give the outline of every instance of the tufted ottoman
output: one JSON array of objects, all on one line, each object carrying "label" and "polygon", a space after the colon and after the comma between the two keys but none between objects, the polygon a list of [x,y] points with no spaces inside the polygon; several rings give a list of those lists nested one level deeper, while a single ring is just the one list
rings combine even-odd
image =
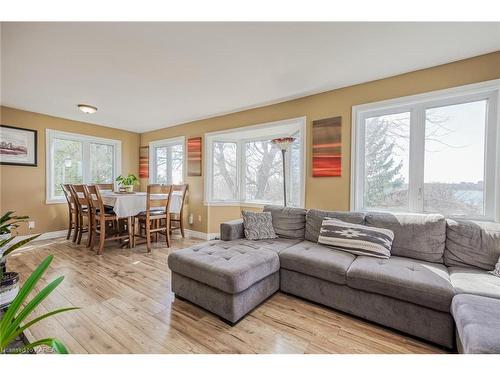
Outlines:
[{"label": "tufted ottoman", "polygon": [[296,244],[298,240],[277,239],[273,240],[253,241],[245,240],[208,242],[173,252],[168,258],[168,265],[172,272],[172,290],[176,295],[204,308],[219,316],[233,325],[246,314],[274,293],[279,290],[279,270],[280,266],[278,253],[283,249]]}]

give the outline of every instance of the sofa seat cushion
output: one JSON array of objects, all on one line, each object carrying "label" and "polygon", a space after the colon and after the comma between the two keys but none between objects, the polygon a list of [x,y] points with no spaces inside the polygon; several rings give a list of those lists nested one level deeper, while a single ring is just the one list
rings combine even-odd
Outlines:
[{"label": "sofa seat cushion", "polygon": [[465,267],[450,267],[449,270],[451,282],[457,294],[472,294],[495,298],[500,298],[500,278],[491,274],[487,271],[484,270]]},{"label": "sofa seat cushion", "polygon": [[455,321],[457,329],[460,352],[470,354],[500,354],[500,300],[486,297],[464,294],[458,294],[453,299],[451,311]]},{"label": "sofa seat cushion", "polygon": [[367,225],[391,230],[394,234],[394,239],[391,251],[392,255],[417,259],[429,262],[443,263],[443,256],[446,238],[446,222],[444,216],[437,214],[422,214],[370,212],[366,214],[365,220]]},{"label": "sofa seat cushion", "polygon": [[347,285],[354,288],[384,295],[441,311],[449,312],[451,302],[454,294],[454,290],[450,280],[448,270],[444,265],[395,256],[388,259],[380,259],[364,256],[358,256],[351,265],[347,273]]},{"label": "sofa seat cushion", "polygon": [[298,241],[288,240],[265,240],[259,241],[241,240],[233,241],[214,241],[200,244],[187,248],[175,251],[168,256],[168,264],[170,269],[175,272],[228,293],[235,294],[245,290],[257,282],[279,270],[279,261],[278,252],[283,249],[296,243]]},{"label": "sofa seat cushion", "polygon": [[346,284],[346,272],[356,257],[349,253],[331,248],[309,241],[304,241],[281,252],[279,256],[282,268],[312,276],[339,284]]}]

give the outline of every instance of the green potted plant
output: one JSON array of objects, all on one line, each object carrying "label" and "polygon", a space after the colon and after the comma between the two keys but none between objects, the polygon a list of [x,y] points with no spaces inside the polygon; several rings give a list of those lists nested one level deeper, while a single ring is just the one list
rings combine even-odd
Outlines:
[{"label": "green potted plant", "polygon": [[0,309],[3,308],[11,303],[19,291],[19,274],[15,272],[6,272],[6,264],[7,256],[15,250],[38,237],[39,235],[32,236],[15,243],[11,242],[17,237],[12,235],[12,231],[19,227],[20,223],[26,222],[28,218],[27,216],[14,216],[14,211],[9,211],[0,218]]},{"label": "green potted plant", "polygon": [[136,176],[132,174],[128,174],[127,178],[122,176],[121,175],[117,177],[116,181],[120,184],[124,191],[129,192],[133,192],[133,186],[139,184],[139,180]]},{"label": "green potted plant", "polygon": [[6,271],[6,260],[8,255],[39,236],[35,235],[14,243],[13,240],[17,237],[11,232],[28,220],[29,216],[14,216],[14,211],[9,211],[0,217],[0,353],[27,353],[39,346],[48,346],[58,353],[68,353],[67,349],[59,340],[52,338],[42,339],[30,344],[18,345],[24,331],[32,325],[50,316],[66,311],[77,309],[77,307],[65,308],[49,312],[21,325],[33,310],[63,281],[64,277],[59,277],[44,288],[31,300],[27,301],[29,295],[34,289],[53,259],[52,255],[48,256],[37,268],[26,281],[19,291],[19,273]]},{"label": "green potted plant", "polygon": [[28,297],[44,274],[53,259],[53,255],[49,255],[37,268],[26,281],[21,289],[0,319],[0,354],[11,353],[28,353],[32,352],[34,348],[41,346],[47,346],[52,348],[57,353],[67,355],[68,351],[62,342],[54,338],[46,338],[38,340],[32,343],[24,344],[19,347],[14,345],[24,331],[34,324],[51,316],[63,312],[78,309],[78,307],[71,307],[58,309],[41,315],[24,324],[24,322],[34,309],[38,307],[43,300],[63,281],[64,276],[59,277],[51,282],[38,293],[29,301],[27,301]]}]

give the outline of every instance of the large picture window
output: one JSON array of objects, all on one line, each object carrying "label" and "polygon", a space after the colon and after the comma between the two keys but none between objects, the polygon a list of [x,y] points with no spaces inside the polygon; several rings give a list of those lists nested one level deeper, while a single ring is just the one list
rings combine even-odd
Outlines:
[{"label": "large picture window", "polygon": [[304,155],[305,119],[300,118],[247,127],[221,132],[206,134],[206,175],[205,180],[207,188],[205,192],[205,203],[217,205],[262,204],[283,204],[283,168],[281,151],[271,144],[270,140],[277,137],[293,136],[297,139],[286,154],[287,201],[290,206],[304,206],[304,169],[305,159]]},{"label": "large picture window", "polygon": [[353,165],[351,198],[353,210],[378,210],[440,213],[448,217],[457,217],[483,219],[499,219],[499,149],[497,112],[499,96],[499,81],[480,84],[354,107],[353,112]]},{"label": "large picture window", "polygon": [[46,134],[46,152],[47,184],[46,199],[48,203],[60,203],[66,201],[60,184],[72,184],[113,183],[116,177],[120,174],[121,160],[121,142],[117,140],[92,137],[84,135],[47,129]]},{"label": "large picture window", "polygon": [[150,183],[167,184],[182,184],[184,181],[184,147],[185,137],[178,137],[176,138],[167,139],[151,142],[149,143],[150,161]]}]

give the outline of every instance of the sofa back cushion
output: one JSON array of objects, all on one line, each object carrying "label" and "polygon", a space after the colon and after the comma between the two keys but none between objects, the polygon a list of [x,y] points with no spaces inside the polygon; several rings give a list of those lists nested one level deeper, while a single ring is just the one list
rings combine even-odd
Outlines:
[{"label": "sofa back cushion", "polygon": [[411,258],[430,262],[443,263],[443,256],[446,238],[446,222],[444,216],[437,214],[413,214],[391,213],[382,213],[372,212],[366,214],[365,220],[367,225],[391,230],[395,233],[391,253],[393,255]]},{"label": "sofa back cushion", "polygon": [[289,207],[268,205],[264,207],[264,212],[271,212],[273,226],[276,234],[281,238],[300,239],[304,239],[306,216],[306,209]]},{"label": "sofa back cushion", "polygon": [[500,255],[500,223],[447,219],[447,229],[446,248],[444,254],[444,261],[447,266],[458,266],[475,267],[487,270],[493,270]]},{"label": "sofa back cushion", "polygon": [[349,223],[356,224],[365,224],[365,214],[358,212],[332,211],[326,211],[314,209],[307,210],[306,218],[305,239],[312,242],[318,242],[318,240],[323,220],[326,218],[332,218],[344,221]]}]

